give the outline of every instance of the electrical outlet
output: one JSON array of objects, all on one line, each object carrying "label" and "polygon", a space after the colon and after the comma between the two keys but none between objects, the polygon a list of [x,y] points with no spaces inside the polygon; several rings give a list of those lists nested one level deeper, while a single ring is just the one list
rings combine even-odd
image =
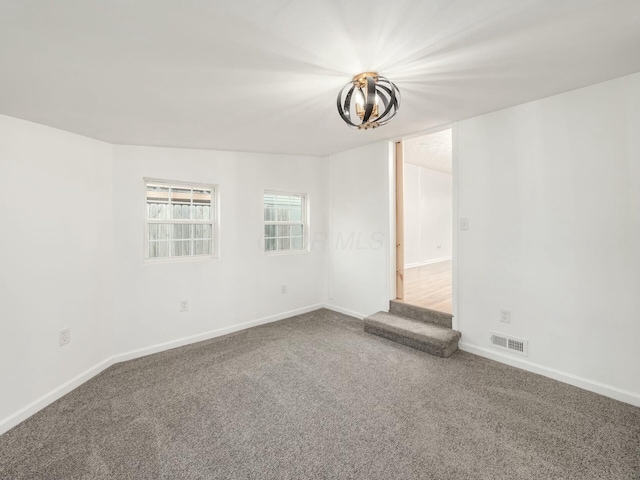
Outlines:
[{"label": "electrical outlet", "polygon": [[59,331],[59,346],[61,347],[70,343],[70,328],[68,327]]},{"label": "electrical outlet", "polygon": [[500,322],[505,323],[511,323],[511,311],[509,310],[501,309],[500,312]]},{"label": "electrical outlet", "polygon": [[187,312],[189,309],[189,301],[187,300],[181,300],[179,303],[179,311],[182,312]]},{"label": "electrical outlet", "polygon": [[286,294],[287,292],[287,285],[282,285],[281,292],[282,294]]},{"label": "electrical outlet", "polygon": [[469,229],[469,219],[467,218],[460,218],[459,222],[460,226],[460,230],[464,231],[468,231]]}]

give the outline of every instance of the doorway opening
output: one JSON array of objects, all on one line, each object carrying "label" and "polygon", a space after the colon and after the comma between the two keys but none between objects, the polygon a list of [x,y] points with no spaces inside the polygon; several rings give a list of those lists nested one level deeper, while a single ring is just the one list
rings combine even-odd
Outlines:
[{"label": "doorway opening", "polygon": [[397,272],[396,293],[398,301],[452,315],[453,199],[453,154],[452,129],[447,129],[396,143],[396,223],[397,246],[396,259]]}]

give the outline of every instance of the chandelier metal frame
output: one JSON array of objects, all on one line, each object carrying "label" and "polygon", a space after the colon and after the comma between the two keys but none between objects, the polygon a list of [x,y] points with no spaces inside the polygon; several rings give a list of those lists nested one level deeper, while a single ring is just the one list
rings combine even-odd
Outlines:
[{"label": "chandelier metal frame", "polygon": [[[350,127],[364,130],[373,129],[386,124],[397,114],[400,104],[400,92],[396,85],[376,72],[363,72],[353,77],[352,81],[345,85],[339,93],[337,99],[337,106],[340,116]],[[356,117],[361,121],[357,123]]]}]

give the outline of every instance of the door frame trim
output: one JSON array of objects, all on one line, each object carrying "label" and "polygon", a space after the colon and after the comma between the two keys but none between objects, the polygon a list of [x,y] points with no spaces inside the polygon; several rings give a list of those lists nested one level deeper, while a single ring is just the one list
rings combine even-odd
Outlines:
[{"label": "door frame trim", "polygon": [[395,207],[396,217],[396,239],[395,243],[396,265],[396,273],[395,277],[396,285],[396,299],[404,300],[404,204],[404,166],[403,141],[399,141],[395,143],[395,194],[396,203]]}]

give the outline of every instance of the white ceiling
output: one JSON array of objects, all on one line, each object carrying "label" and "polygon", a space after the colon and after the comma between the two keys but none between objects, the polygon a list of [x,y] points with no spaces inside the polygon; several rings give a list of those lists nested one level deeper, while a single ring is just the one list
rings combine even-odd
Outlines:
[{"label": "white ceiling", "polygon": [[[476,115],[640,71],[640,0],[369,0],[365,2],[338,0],[182,0],[0,0],[0,113],[50,125],[114,143],[324,155],[387,138],[393,138]],[[402,92],[402,108],[390,124],[374,131],[349,130],[335,110],[337,92],[356,73],[373,69],[395,82]]]},{"label": "white ceiling", "polygon": [[441,131],[427,135],[421,136],[404,141],[404,148],[403,150],[405,162],[452,175],[452,133],[451,129],[446,129]]}]

